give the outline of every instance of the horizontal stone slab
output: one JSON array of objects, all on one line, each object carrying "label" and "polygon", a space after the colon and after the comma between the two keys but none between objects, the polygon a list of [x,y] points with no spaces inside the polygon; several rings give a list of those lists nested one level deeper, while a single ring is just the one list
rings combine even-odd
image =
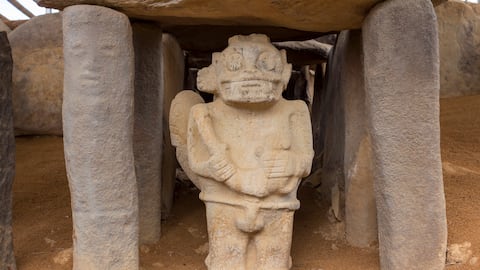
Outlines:
[{"label": "horizontal stone slab", "polygon": [[237,25],[274,26],[313,32],[326,32],[360,28],[363,20],[371,8],[382,0],[323,0],[313,1],[309,0],[287,1],[275,1],[267,0],[249,1],[247,6],[244,0],[211,0],[207,1],[203,0],[35,0],[40,6],[52,8],[62,9],[68,6],[82,4],[102,5],[126,13],[129,17],[157,21],[163,24],[174,25]]}]

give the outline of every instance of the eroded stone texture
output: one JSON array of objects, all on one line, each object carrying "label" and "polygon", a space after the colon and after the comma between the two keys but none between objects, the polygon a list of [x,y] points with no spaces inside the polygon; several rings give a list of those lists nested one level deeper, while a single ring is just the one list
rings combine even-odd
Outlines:
[{"label": "eroded stone texture", "polygon": [[[338,162],[331,164],[334,173],[326,171],[325,177],[333,177],[333,179],[324,178],[327,183],[333,182],[340,187],[341,197],[345,202],[333,201],[333,209],[341,209],[338,214],[345,222],[346,238],[349,244],[359,247],[367,247],[377,240],[377,232],[376,209],[373,186],[373,175],[371,147],[365,104],[365,94],[362,49],[362,36],[359,30],[342,31],[338,37],[329,72],[328,91],[332,91],[338,100],[336,104],[342,113],[336,116],[331,114],[326,117],[335,117],[338,121],[330,121],[330,125],[325,127],[331,139],[339,140],[336,144],[325,143],[325,152],[339,157]],[[326,159],[326,164],[329,168],[329,159]],[[330,101],[325,100],[325,104]]]},{"label": "eroded stone texture", "polygon": [[139,197],[139,237],[140,243],[154,243],[160,239],[161,219],[161,184],[163,127],[162,123],[163,109],[162,68],[162,31],[155,25],[144,23],[132,23],[135,52],[135,106],[134,143],[135,167]]},{"label": "eroded stone texture", "polygon": [[316,123],[314,126],[315,150],[315,163],[313,167],[317,167],[321,160],[322,165],[321,170],[321,185],[319,188],[321,195],[332,203],[332,213],[338,221],[344,220],[344,215],[341,211],[344,207],[344,197],[339,197],[344,195],[344,170],[345,128],[345,108],[343,102],[343,92],[338,90],[341,88],[341,80],[337,77],[329,74],[336,74],[340,68],[336,68],[336,62],[334,61],[335,47],[328,60],[326,82],[324,89],[320,93],[316,93],[318,100],[314,100],[313,117]]},{"label": "eroded stone texture", "polygon": [[[291,65],[286,63],[286,51],[278,51],[265,35],[232,36],[227,47],[222,53],[214,53],[212,65],[200,71],[197,78],[199,90],[215,94],[214,102],[202,103],[200,98],[190,91],[184,97],[177,99],[171,114],[180,116],[179,120],[185,122],[185,116],[181,116],[188,106],[193,106],[189,111],[188,130],[174,130],[180,126],[172,125],[172,140],[175,144],[182,140],[187,142],[188,169],[196,175],[194,182],[201,190],[200,197],[206,204],[209,244],[209,254],[206,260],[207,269],[291,269],[290,250],[293,226],[293,213],[300,205],[295,196],[301,178],[309,174],[313,156],[311,128],[308,108],[303,101],[288,101],[282,98],[281,93],[285,89],[291,74]],[[185,100],[185,106],[178,105],[180,100]],[[188,138],[177,138],[183,134]]]},{"label": "eroded stone texture", "polygon": [[71,194],[74,230],[73,268],[77,270],[114,269],[138,269],[138,214],[137,189],[134,166],[133,148],[134,90],[134,53],[130,22],[126,16],[110,9],[96,6],[81,5],[67,8],[63,14],[65,72],[63,114],[65,157]]},{"label": "eroded stone texture", "polygon": [[447,97],[480,94],[480,60],[480,8],[475,8],[479,4],[470,4],[457,1],[449,1],[435,8],[438,19],[440,50],[440,71],[441,97]]},{"label": "eroded stone texture", "polygon": [[0,32],[0,269],[11,270],[16,270],[16,265],[13,250],[12,225],[12,186],[14,178],[15,162],[15,141],[13,129],[13,121],[12,98],[11,86],[12,82],[12,59],[10,46],[5,32]]},{"label": "eroded stone texture", "polygon": [[78,4],[92,4],[110,7],[124,12],[130,16],[140,18],[158,21],[165,24],[174,25],[231,25],[276,26],[307,31],[326,32],[347,29],[360,28],[363,19],[374,4],[381,2],[380,0],[342,0],[302,1],[289,2],[264,0],[250,2],[247,6],[243,0],[233,0],[229,1],[217,0],[205,2],[204,0],[150,0],[146,1],[140,0],[35,0],[42,6],[62,9],[67,6]]},{"label": "eroded stone texture", "polygon": [[381,268],[391,270],[402,269],[443,269],[445,264],[446,242],[447,231],[440,151],[439,102],[439,69],[438,38],[436,28],[436,18],[431,2],[426,0],[389,0],[375,7],[364,22],[363,31],[366,102],[373,148],[375,188],[378,214],[379,242]]},{"label": "eroded stone texture", "polygon": [[170,108],[172,101],[177,93],[183,89],[184,76],[185,70],[185,61],[183,52],[175,38],[168,34],[164,34],[162,41],[162,57],[163,87],[163,137],[162,170],[162,211],[164,216],[168,216],[172,207],[176,175],[176,168],[177,164],[175,158],[175,149],[172,145],[170,137],[169,122]]},{"label": "eroded stone texture", "polygon": [[11,30],[1,19],[0,21],[0,32],[5,32],[9,33]]},{"label": "eroded stone texture", "polygon": [[62,16],[58,13],[35,17],[13,30],[8,36],[11,44],[14,63],[13,76],[13,92],[14,122],[16,134],[37,134],[62,135],[62,117],[61,113],[63,88],[63,63]]}]

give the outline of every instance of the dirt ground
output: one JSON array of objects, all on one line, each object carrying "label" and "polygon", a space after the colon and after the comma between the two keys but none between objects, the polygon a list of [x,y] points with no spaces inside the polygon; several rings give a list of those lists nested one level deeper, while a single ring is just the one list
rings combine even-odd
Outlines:
[{"label": "dirt ground", "polygon": [[[58,270],[71,269],[72,226],[68,185],[64,165],[62,139],[57,137],[18,137],[17,142],[17,162],[14,190],[14,241],[18,270]],[[480,258],[480,96],[445,99],[441,101],[442,152],[449,232],[449,244],[471,242],[473,255]],[[330,239],[329,230],[333,229],[326,215],[326,209],[311,187],[303,186],[298,194],[303,205],[296,214],[292,253],[294,270],[362,270],[379,269],[377,248],[359,249],[346,246],[342,241]],[[207,249],[206,223],[204,215],[204,206],[197,197],[197,191],[186,185],[180,185],[175,197],[175,205],[171,216],[162,226],[162,238],[158,244],[141,247],[141,267],[146,270],[155,269],[184,270],[206,269],[203,264]],[[473,265],[468,264],[449,266],[447,270],[480,269],[480,262]]]}]

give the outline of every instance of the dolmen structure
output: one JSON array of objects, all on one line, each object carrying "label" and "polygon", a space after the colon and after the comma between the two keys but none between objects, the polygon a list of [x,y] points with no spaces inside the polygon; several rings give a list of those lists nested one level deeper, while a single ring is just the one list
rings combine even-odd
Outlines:
[{"label": "dolmen structure", "polygon": [[[322,0],[318,1],[164,0],[36,0],[39,5],[62,10],[64,67],[64,86],[62,114],[65,155],[71,197],[73,224],[73,269],[78,270],[139,270],[139,244],[160,241],[160,217],[171,208],[175,176],[175,149],[179,164],[201,191],[200,198],[206,203],[209,240],[208,269],[268,270],[291,269],[290,249],[294,212],[301,205],[295,194],[302,178],[321,176],[320,192],[331,202],[332,215],[345,224],[344,238],[353,246],[365,247],[378,242],[381,270],[442,270],[445,266],[447,227],[440,152],[439,99],[439,48],[435,6],[438,1],[422,0]],[[14,167],[14,148],[11,100],[11,54],[7,39],[0,34],[0,209],[0,269],[14,269],[11,227],[11,191]],[[281,95],[288,85],[292,70],[306,64],[316,64],[313,104],[285,100]],[[301,57],[279,48],[287,41],[311,40],[328,34],[337,34],[336,43],[328,55],[327,63],[313,54]],[[192,91],[179,92],[189,83],[210,95],[212,102],[204,102],[205,95]],[[198,68],[195,80],[189,80],[188,66]],[[184,61],[184,50],[192,57]]]}]

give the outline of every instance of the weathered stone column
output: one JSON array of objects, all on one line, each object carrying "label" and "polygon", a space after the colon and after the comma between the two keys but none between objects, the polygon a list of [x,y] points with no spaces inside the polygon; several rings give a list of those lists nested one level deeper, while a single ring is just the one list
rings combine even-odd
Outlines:
[{"label": "weathered stone column", "polygon": [[323,101],[324,132],[326,141],[324,147],[324,169],[322,183],[325,195],[331,193],[333,212],[338,219],[345,223],[345,235],[349,244],[359,247],[367,247],[377,240],[377,231],[376,210],[373,185],[371,143],[366,116],[364,79],[362,49],[362,36],[359,30],[341,31],[338,36],[334,51],[330,58],[328,74],[327,91]]},{"label": "weathered stone column", "polygon": [[172,145],[170,137],[169,120],[170,109],[172,101],[177,93],[183,89],[184,77],[185,72],[184,55],[180,45],[174,37],[168,34],[164,34],[162,41],[162,62],[163,84],[163,138],[162,171],[162,211],[165,216],[168,216],[173,204],[174,189],[175,187],[176,168],[177,164],[176,159],[175,149]]},{"label": "weathered stone column", "polygon": [[77,270],[114,269],[138,269],[138,196],[135,176],[133,152],[134,53],[130,23],[127,16],[113,10],[97,6],[79,5],[66,8],[63,15],[64,51],[65,65],[64,84],[63,120],[65,156],[71,196],[74,228],[74,249],[73,268]]},{"label": "weathered stone column", "polygon": [[135,51],[135,107],[134,141],[135,169],[137,178],[139,198],[139,237],[140,243],[154,243],[160,239],[161,219],[161,182],[162,144],[163,138],[162,127],[163,106],[162,73],[161,67],[162,59],[161,51],[162,39],[162,30],[153,24],[134,22],[132,26]]},{"label": "weathered stone column", "polygon": [[338,37],[335,50],[334,61],[336,65],[335,74],[330,74],[335,78],[339,78],[338,89],[341,93],[344,110],[344,135],[345,140],[343,165],[345,193],[345,220],[346,238],[349,244],[359,247],[366,247],[377,241],[377,225],[374,192],[372,160],[372,149],[366,113],[362,45],[362,34],[360,30],[341,31]]},{"label": "weathered stone column", "polygon": [[11,87],[12,83],[12,60],[11,51],[6,32],[0,32],[0,269],[12,270],[16,269],[15,260],[13,250],[12,227],[12,186],[14,178],[15,162],[15,141],[13,127],[13,120],[12,97]]},{"label": "weathered stone column", "polygon": [[381,268],[390,270],[403,269],[443,269],[445,261],[447,229],[440,152],[439,101],[439,59],[436,17],[431,2],[427,0],[390,0],[377,5],[366,18],[363,27],[364,61],[366,93],[366,105],[369,112],[374,159],[375,190],[377,203]]}]

